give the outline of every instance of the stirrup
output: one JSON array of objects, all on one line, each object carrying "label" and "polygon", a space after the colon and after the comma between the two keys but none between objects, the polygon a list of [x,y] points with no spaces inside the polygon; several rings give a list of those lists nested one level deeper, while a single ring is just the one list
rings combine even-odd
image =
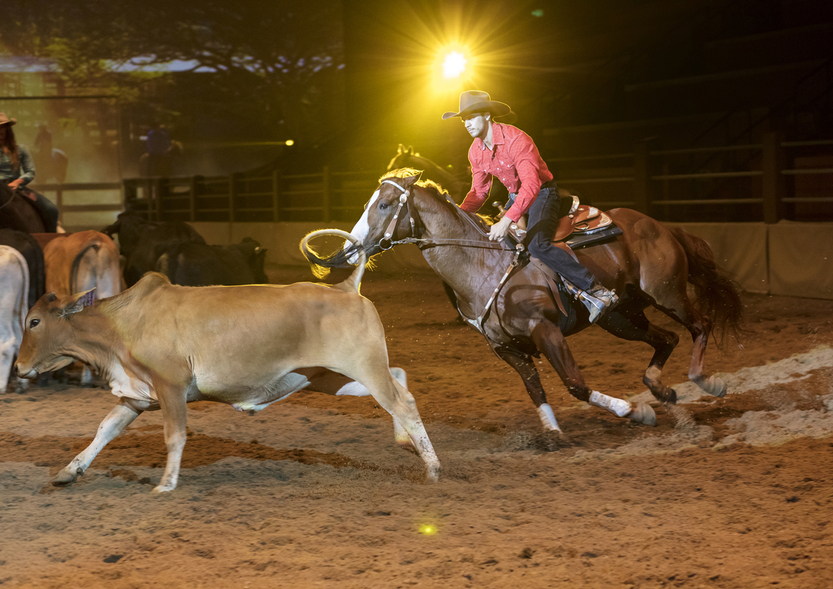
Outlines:
[{"label": "stirrup", "polygon": [[619,298],[614,291],[610,290],[599,284],[594,285],[590,291],[583,291],[562,277],[563,282],[568,291],[588,309],[590,323],[596,323],[601,316],[611,307],[618,303]]}]

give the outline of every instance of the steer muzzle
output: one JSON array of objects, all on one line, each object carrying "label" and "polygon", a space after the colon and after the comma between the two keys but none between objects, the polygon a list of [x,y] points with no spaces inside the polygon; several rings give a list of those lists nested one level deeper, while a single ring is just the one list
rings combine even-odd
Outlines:
[{"label": "steer muzzle", "polygon": [[34,367],[29,367],[21,366],[21,363],[19,361],[15,363],[14,368],[15,374],[20,378],[24,378],[31,379],[36,378],[38,374]]}]

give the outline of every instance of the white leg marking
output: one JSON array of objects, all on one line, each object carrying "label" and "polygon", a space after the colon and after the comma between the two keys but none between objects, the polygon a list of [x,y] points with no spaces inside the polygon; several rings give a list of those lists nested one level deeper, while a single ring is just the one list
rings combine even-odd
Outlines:
[{"label": "white leg marking", "polygon": [[589,400],[590,404],[603,408],[620,417],[624,417],[630,413],[632,409],[630,404],[626,401],[608,396],[597,391],[593,391],[590,396]]},{"label": "white leg marking", "polygon": [[559,432],[563,431],[559,427],[550,404],[544,403],[537,408],[538,413],[543,425],[544,429],[548,431],[555,431]]}]

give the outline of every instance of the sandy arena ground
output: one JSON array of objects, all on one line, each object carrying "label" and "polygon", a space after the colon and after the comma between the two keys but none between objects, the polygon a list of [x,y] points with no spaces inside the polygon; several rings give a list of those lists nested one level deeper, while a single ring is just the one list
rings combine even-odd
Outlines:
[{"label": "sandy arena ground", "polygon": [[[707,371],[720,373],[730,387],[726,398],[699,397],[693,384],[674,386],[683,400],[673,414],[657,406],[657,427],[638,426],[569,397],[551,366],[540,364],[542,379],[566,439],[561,444],[542,434],[538,418],[517,374],[491,353],[481,335],[457,323],[436,276],[427,273],[393,276],[367,273],[362,292],[375,303],[385,325],[392,365],[403,367],[444,470],[439,484],[425,485],[421,460],[393,444],[391,419],[369,398],[334,398],[302,392],[253,416],[207,401],[189,406],[189,432],[178,489],[162,496],[149,494],[162,475],[165,458],[161,413],[146,413],[99,455],[85,475],[69,488],[52,488],[50,479],[92,440],[99,423],[116,401],[109,391],[55,380],[0,396],[0,586],[57,588],[436,587],[584,587],[833,588],[833,302],[744,294],[750,333],[741,346],[731,340],[722,351],[711,345],[706,357]],[[568,340],[590,386],[618,397],[648,396],[640,380],[652,353],[647,346],[618,340],[595,327]],[[686,383],[690,346],[683,330],[664,318],[659,322],[685,336],[662,375],[668,384]],[[274,268],[269,277],[280,283],[311,279],[305,268]]]}]

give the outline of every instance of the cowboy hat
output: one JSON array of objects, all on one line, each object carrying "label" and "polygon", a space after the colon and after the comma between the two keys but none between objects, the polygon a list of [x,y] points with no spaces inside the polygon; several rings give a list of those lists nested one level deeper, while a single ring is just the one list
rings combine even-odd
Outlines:
[{"label": "cowboy hat", "polygon": [[445,120],[453,117],[462,116],[478,112],[490,112],[493,117],[497,117],[506,115],[510,113],[511,109],[507,104],[495,101],[491,101],[489,94],[481,91],[472,90],[461,93],[460,98],[460,107],[459,112],[447,112],[441,117]]},{"label": "cowboy hat", "polygon": [[0,125],[6,124],[13,125],[16,123],[16,119],[12,118],[8,118],[6,114],[1,112],[0,113]]}]

